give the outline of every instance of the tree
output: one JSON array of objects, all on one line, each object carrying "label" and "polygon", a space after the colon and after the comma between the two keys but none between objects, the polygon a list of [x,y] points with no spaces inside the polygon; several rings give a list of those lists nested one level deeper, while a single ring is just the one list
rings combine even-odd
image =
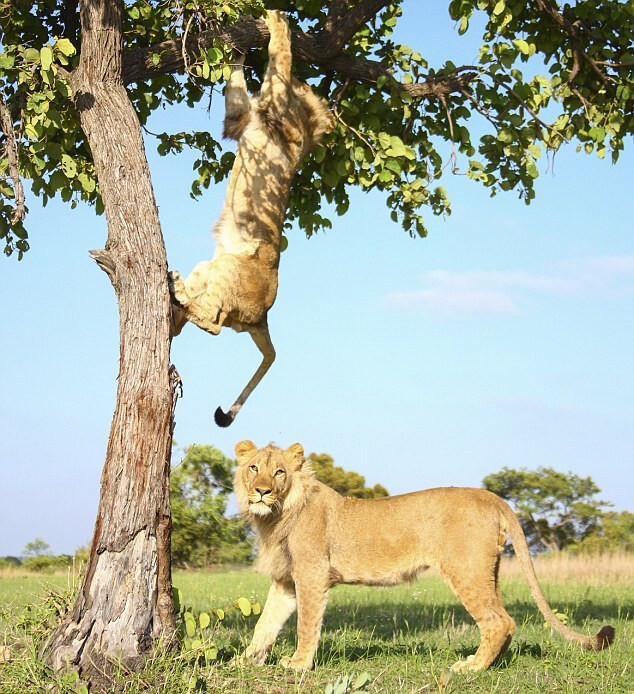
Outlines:
[{"label": "tree", "polygon": [[483,486],[512,504],[518,516],[530,547],[535,551],[557,551],[581,541],[595,531],[600,525],[604,507],[610,505],[594,497],[601,491],[590,477],[583,478],[571,473],[560,473],[551,468],[540,467],[533,471],[523,469],[517,470],[505,467],[500,472],[489,475],[483,481]]},{"label": "tree", "polygon": [[50,545],[41,538],[37,538],[26,543],[22,551],[22,557],[26,558],[50,555]]},{"label": "tree", "polygon": [[[384,191],[391,214],[411,235],[427,233],[420,209],[426,205],[437,215],[451,211],[444,188],[434,185],[447,167],[457,172],[459,154],[468,160],[464,172],[494,193],[511,189],[530,202],[540,154],[553,153],[567,140],[615,161],[633,127],[632,34],[634,19],[626,3],[586,0],[561,9],[549,0],[452,0],[448,11],[464,34],[475,11],[487,18],[482,47],[476,64],[429,66],[420,52],[394,43],[390,36],[401,12],[398,0],[275,1],[165,0],[78,0],[42,0],[0,0],[0,123],[5,153],[0,160],[0,234],[7,252],[21,258],[28,248],[24,178],[43,203],[58,195],[72,206],[84,201],[105,212],[109,226],[105,248],[91,254],[113,283],[120,311],[120,366],[117,397],[102,478],[101,496],[86,574],[76,605],[48,643],[46,657],[55,668],[70,663],[85,672],[110,667],[110,657],[133,669],[141,666],[155,639],[174,632],[170,577],[169,460],[177,378],[170,369],[169,298],[166,255],[140,128],[156,108],[177,104],[195,105],[228,74],[233,52],[264,48],[269,35],[260,16],[268,5],[290,11],[297,73],[330,101],[339,128],[308,159],[293,188],[288,214],[308,234],[331,223],[320,214],[322,201],[334,202],[339,215],[347,211],[349,187]],[[233,160],[207,132],[159,133],[161,154],[193,147],[199,151],[192,194],[226,177]],[[252,88],[261,78],[265,56],[256,52],[248,58],[253,66]],[[471,135],[482,125],[486,131],[474,145]]]},{"label": "tree", "polygon": [[365,486],[365,477],[353,471],[345,471],[341,466],[335,466],[333,458],[325,453],[319,454],[311,453],[307,458],[311,465],[317,479],[341,494],[358,498],[376,498],[388,496],[388,492],[382,485],[377,484],[370,488]]},{"label": "tree", "polygon": [[580,543],[573,547],[574,551],[584,553],[617,552],[634,552],[634,513],[626,511],[619,512],[609,511],[603,514],[600,524],[585,536]]},{"label": "tree", "polygon": [[225,516],[229,494],[232,489],[232,479],[236,461],[226,458],[216,447],[205,445],[196,445],[187,447],[183,461],[171,471],[170,494],[173,527],[172,536],[172,561],[178,565],[208,566],[219,563],[248,561],[253,552],[253,543],[246,524],[239,518],[229,518]]}]

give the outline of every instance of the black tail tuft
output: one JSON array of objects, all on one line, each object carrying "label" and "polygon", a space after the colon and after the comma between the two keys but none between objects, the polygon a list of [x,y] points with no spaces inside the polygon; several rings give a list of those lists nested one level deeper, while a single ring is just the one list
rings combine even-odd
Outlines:
[{"label": "black tail tuft", "polygon": [[234,420],[232,416],[225,413],[219,406],[214,413],[214,418],[217,425],[221,427],[225,428],[231,425]]},{"label": "black tail tuft", "polygon": [[614,639],[615,635],[615,629],[611,626],[603,626],[597,634],[595,638],[595,650],[602,650],[610,646]]}]

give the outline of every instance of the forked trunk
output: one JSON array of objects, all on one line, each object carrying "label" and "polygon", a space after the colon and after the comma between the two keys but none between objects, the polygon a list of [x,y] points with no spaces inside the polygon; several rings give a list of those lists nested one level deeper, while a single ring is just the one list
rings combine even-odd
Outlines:
[{"label": "forked trunk", "polygon": [[94,159],[108,223],[108,237],[105,249],[91,254],[109,276],[118,298],[120,318],[120,364],[116,409],[113,418],[101,482],[101,495],[90,555],[82,588],[73,610],[45,645],[45,658],[55,669],[70,664],[84,671],[107,667],[109,659],[120,660],[129,668],[139,668],[156,638],[162,633],[173,634],[174,624],[170,571],[169,471],[175,383],[169,372],[169,299],[166,255],[138,119],[121,80],[122,35],[121,18],[123,3],[118,0],[81,0],[82,42],[80,64],[71,77],[75,104]]}]

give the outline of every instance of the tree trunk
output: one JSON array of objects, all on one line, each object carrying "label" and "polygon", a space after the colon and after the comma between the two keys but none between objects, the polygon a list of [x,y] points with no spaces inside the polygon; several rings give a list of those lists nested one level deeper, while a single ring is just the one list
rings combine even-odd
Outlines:
[{"label": "tree trunk", "polygon": [[176,383],[169,368],[170,312],[166,254],[138,119],[121,80],[123,2],[119,0],[81,0],[82,42],[80,64],[70,77],[76,107],[93,156],[108,223],[108,237],[105,249],[91,254],[109,276],[118,298],[120,321],[120,362],[116,408],[113,418],[102,477],[100,503],[85,578],[74,608],[45,645],[45,659],[56,669],[70,664],[84,672],[107,668],[110,659],[120,659],[127,667],[138,670],[159,633],[173,634],[174,624],[170,569],[169,465]]}]

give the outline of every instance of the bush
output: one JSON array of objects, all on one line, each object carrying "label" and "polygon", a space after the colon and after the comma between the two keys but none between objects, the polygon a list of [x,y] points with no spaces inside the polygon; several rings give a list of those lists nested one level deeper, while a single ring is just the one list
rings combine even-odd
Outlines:
[{"label": "bush", "polygon": [[72,557],[69,555],[64,555],[54,556],[42,555],[27,558],[22,562],[21,567],[29,571],[44,572],[52,572],[56,570],[68,568],[72,563]]},{"label": "bush", "polygon": [[18,557],[10,556],[6,556],[4,557],[0,557],[0,569],[13,568],[20,566],[22,562]]}]

